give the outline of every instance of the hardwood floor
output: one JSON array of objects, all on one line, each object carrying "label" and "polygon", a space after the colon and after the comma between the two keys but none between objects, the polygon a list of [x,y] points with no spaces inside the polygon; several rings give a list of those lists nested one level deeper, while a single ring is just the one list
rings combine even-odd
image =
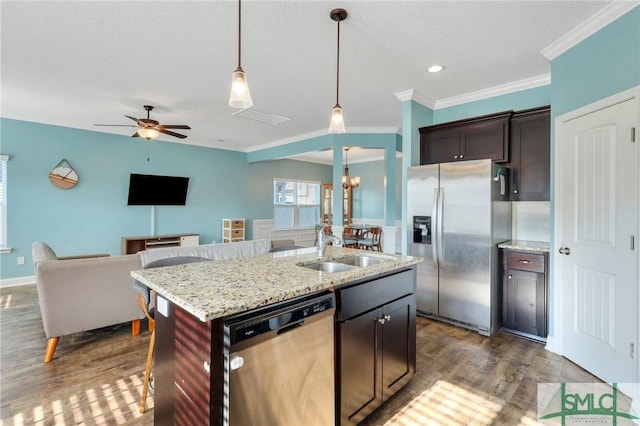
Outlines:
[{"label": "hardwood floor", "polygon": [[[53,361],[47,365],[42,362],[46,341],[41,322],[35,285],[2,289],[0,296],[0,426],[27,425],[110,425],[114,424],[153,425],[153,395],[147,399],[147,411],[143,416],[138,412],[149,334],[144,323],[140,337],[131,336],[129,324],[61,338]],[[504,333],[487,338],[470,331],[419,317],[417,347],[417,374],[407,386],[364,421],[364,425],[529,425],[536,424],[536,391],[538,382],[598,382],[596,378],[569,361],[545,350],[542,344]]]}]

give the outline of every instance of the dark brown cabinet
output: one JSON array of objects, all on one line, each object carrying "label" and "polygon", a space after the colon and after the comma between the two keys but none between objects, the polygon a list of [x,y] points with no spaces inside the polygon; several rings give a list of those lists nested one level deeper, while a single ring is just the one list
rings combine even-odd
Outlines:
[{"label": "dark brown cabinet", "polygon": [[469,119],[461,120],[420,128],[421,164],[429,164],[468,160],[491,159],[497,162],[507,162],[509,158],[508,146],[509,126],[509,121],[512,111],[488,115]]},{"label": "dark brown cabinet", "polygon": [[543,339],[547,337],[548,317],[547,303],[548,298],[547,271],[547,254],[505,249],[503,253],[504,276],[503,281],[503,325],[506,330]]},{"label": "dark brown cabinet", "polygon": [[408,382],[415,373],[415,337],[416,333],[415,270],[411,270],[338,291],[338,404],[337,411],[339,418],[336,424],[353,425],[358,423]]},{"label": "dark brown cabinet", "polygon": [[509,143],[510,147],[510,192],[512,201],[550,201],[550,107],[545,107],[515,112],[511,118]]}]

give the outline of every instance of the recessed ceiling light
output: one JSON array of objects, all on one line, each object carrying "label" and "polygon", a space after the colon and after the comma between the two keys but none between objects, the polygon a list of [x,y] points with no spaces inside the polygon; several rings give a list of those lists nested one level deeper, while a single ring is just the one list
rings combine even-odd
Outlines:
[{"label": "recessed ceiling light", "polygon": [[427,69],[428,72],[433,73],[441,72],[445,67],[441,65],[433,65]]}]

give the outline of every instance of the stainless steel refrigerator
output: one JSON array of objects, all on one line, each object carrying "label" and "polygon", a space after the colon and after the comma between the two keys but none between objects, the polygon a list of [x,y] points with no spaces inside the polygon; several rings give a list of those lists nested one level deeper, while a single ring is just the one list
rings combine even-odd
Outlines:
[{"label": "stainless steel refrigerator", "polygon": [[511,204],[508,200],[507,187],[507,169],[488,160],[477,160],[409,167],[408,172],[408,255],[424,257],[425,261],[418,264],[417,301],[417,313],[475,330],[484,335],[493,335],[502,325],[502,295],[499,254],[497,244],[509,239],[511,234]]}]

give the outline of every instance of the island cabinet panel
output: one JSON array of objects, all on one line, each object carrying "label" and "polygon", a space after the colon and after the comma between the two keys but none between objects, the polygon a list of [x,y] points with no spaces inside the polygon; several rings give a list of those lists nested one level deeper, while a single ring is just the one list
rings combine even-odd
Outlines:
[{"label": "island cabinet panel", "polygon": [[[198,425],[221,424],[223,400],[221,383],[223,361],[222,356],[222,323],[218,321],[202,322],[189,313],[169,302],[167,316],[157,312],[155,316],[157,334],[154,373],[155,388],[154,399],[154,425]],[[221,350],[215,349],[217,344]]]},{"label": "island cabinet panel", "polygon": [[382,356],[384,367],[382,372],[383,400],[388,399],[410,380],[415,372],[416,358],[415,338],[416,334],[416,309],[415,296],[411,295],[385,305],[383,311],[383,316],[386,320],[383,325]]},{"label": "island cabinet panel", "polygon": [[491,159],[497,162],[507,162],[509,158],[509,146],[508,142],[510,117],[513,111],[505,112],[451,122],[420,128],[420,145],[421,149],[420,164],[431,164],[470,160]]},{"label": "island cabinet panel", "polygon": [[550,107],[545,107],[515,112],[511,120],[510,133],[510,150],[511,154],[510,171],[510,192],[512,201],[550,201]]},{"label": "island cabinet panel", "polygon": [[416,361],[416,334],[415,269],[413,269],[360,284],[337,291],[338,309],[338,371],[337,424],[346,425],[356,425],[409,381],[415,373]]},{"label": "island cabinet panel", "polygon": [[382,363],[376,361],[381,359],[382,346],[378,344],[378,318],[382,318],[382,309],[378,308],[340,324],[339,329],[341,344],[339,367],[340,375],[341,417],[340,424],[357,424],[376,408],[382,404]]}]

